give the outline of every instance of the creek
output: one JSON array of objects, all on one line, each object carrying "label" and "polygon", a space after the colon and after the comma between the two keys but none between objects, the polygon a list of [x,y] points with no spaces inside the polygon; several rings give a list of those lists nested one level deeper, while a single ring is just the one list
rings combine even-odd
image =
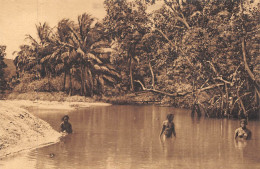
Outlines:
[{"label": "creek", "polygon": [[[60,142],[56,144],[36,149],[9,157],[0,161],[1,165],[0,168],[39,169],[55,169],[59,168],[74,169],[162,169],[167,168],[190,169],[245,169],[260,168],[260,121],[249,121],[248,127],[252,132],[252,139],[245,141],[234,141],[234,130],[239,127],[239,121],[237,120],[202,118],[191,118],[189,110],[155,106],[112,105],[103,107],[92,107],[69,112],[62,111],[56,112],[44,110],[33,110],[33,114],[48,122],[55,130],[59,131],[62,116],[68,113],[73,129],[73,133],[62,138]],[[159,139],[159,134],[161,130],[162,124],[168,113],[174,113],[174,120],[177,137],[163,141]]]}]

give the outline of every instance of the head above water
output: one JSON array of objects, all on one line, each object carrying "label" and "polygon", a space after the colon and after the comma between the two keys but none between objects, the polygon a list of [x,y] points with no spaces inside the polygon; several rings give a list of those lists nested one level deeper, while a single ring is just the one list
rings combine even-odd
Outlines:
[{"label": "head above water", "polygon": [[245,119],[241,119],[240,122],[240,124],[243,123],[246,125],[247,125],[247,120]]},{"label": "head above water", "polygon": [[69,120],[69,116],[67,115],[66,115],[62,117],[62,121],[68,121]]},{"label": "head above water", "polygon": [[247,120],[245,119],[241,119],[240,122],[240,126],[243,128],[245,128],[247,124]]},{"label": "head above water", "polygon": [[167,119],[168,121],[172,121],[174,117],[174,114],[171,113],[167,115]]}]

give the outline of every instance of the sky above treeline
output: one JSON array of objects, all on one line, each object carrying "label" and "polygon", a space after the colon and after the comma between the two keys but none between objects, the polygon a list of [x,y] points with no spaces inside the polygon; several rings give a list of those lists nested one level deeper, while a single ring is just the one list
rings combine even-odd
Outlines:
[{"label": "sky above treeline", "polygon": [[19,46],[26,43],[25,39],[25,35],[28,34],[33,35],[31,36],[36,37],[36,24],[41,22],[42,23],[46,22],[52,27],[56,26],[59,21],[64,18],[68,18],[72,20],[76,20],[78,15],[82,14],[86,12],[97,18],[102,19],[106,14],[103,3],[103,0],[0,0],[0,27],[0,45],[7,45],[6,54],[7,52],[6,58],[14,59],[15,56],[12,55],[13,51],[19,51]]},{"label": "sky above treeline", "polygon": [[[0,45],[3,45],[7,46],[6,53],[7,54],[5,58],[13,59],[16,57],[12,53],[19,50],[20,45],[28,43],[28,40],[25,40],[26,34],[30,34],[35,38],[37,37],[36,32],[36,24],[47,22],[50,27],[56,26],[59,21],[64,18],[68,18],[72,20],[76,21],[78,16],[86,12],[87,13],[100,20],[106,15],[106,12],[103,4],[104,0],[0,0]],[[159,6],[158,3],[149,9],[155,9]]]},{"label": "sky above treeline", "polygon": [[[25,40],[26,34],[30,34],[35,38],[37,38],[36,31],[36,24],[47,22],[50,27],[54,27],[61,19],[66,18],[76,21],[78,16],[86,12],[87,13],[100,20],[106,15],[106,12],[103,4],[104,0],[0,0],[0,45],[4,45],[7,46],[6,53],[7,53],[6,58],[13,59],[16,57],[12,53],[19,50],[20,45],[28,43],[28,40]],[[148,12],[160,8],[162,5],[163,1],[156,1],[156,4],[148,7]],[[255,0],[255,4],[259,3],[260,0]],[[127,0],[132,1],[134,0]]]}]

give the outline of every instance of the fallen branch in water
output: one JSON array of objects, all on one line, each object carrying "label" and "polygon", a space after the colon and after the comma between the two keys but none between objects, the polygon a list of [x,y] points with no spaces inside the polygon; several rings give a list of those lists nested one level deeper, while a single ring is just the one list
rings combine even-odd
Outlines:
[{"label": "fallen branch in water", "polygon": [[[139,83],[144,91],[149,91],[165,95],[172,97],[178,97],[185,96],[189,94],[194,93],[194,92],[194,91],[191,91],[180,93],[169,93],[162,91],[154,89],[149,89],[145,87],[141,81],[137,80],[135,80],[135,82]],[[212,89],[219,86],[223,86],[225,84],[223,83],[219,83],[221,84],[217,84],[211,85],[207,87],[199,89],[196,91],[195,92],[197,92],[199,93],[206,90]]]}]

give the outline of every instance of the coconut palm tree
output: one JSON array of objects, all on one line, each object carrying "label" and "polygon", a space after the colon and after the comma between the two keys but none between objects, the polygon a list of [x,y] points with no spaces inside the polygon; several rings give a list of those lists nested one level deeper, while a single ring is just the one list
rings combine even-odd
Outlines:
[{"label": "coconut palm tree", "polygon": [[50,42],[52,47],[52,52],[48,55],[41,59],[42,64],[43,63],[47,63],[50,65],[54,65],[54,70],[55,74],[60,75],[62,71],[64,74],[63,91],[65,91],[66,81],[67,74],[69,77],[69,93],[71,96],[72,92],[72,70],[74,66],[74,62],[73,62],[76,55],[76,53],[74,49],[74,44],[72,40],[71,41],[71,36],[70,27],[74,27],[74,23],[68,19],[63,19],[58,23],[56,35],[54,33],[53,38]]},{"label": "coconut palm tree", "polygon": [[41,62],[50,62],[56,66],[55,71],[58,72],[62,70],[64,73],[64,78],[63,89],[65,89],[65,86],[67,74],[69,75],[69,93],[72,94],[72,72],[76,73],[75,74],[74,79],[79,79],[81,86],[81,95],[86,95],[93,96],[94,92],[98,93],[102,91],[106,82],[113,83],[119,78],[119,75],[111,65],[109,60],[112,50],[109,46],[109,40],[104,38],[104,29],[102,24],[95,21],[96,20],[87,14],[83,14],[78,17],[78,23],[76,24],[68,19],[64,19],[59,22],[57,28],[57,32],[52,42],[54,47],[52,53],[42,58]]},{"label": "coconut palm tree", "polygon": [[[102,24],[98,22],[88,14],[84,13],[78,17],[78,23],[75,25],[67,25],[70,33],[69,41],[72,43],[63,43],[66,47],[70,47],[74,57],[73,61],[73,65],[76,69],[80,70],[81,84],[81,95],[88,95],[93,96],[95,90],[102,90],[106,81],[115,82],[115,79],[118,79],[120,76],[110,64],[109,59],[109,55],[112,51],[109,47],[109,43],[108,39],[105,39],[104,33],[104,29]],[[97,88],[98,85],[101,88]]]},{"label": "coconut palm tree", "polygon": [[26,35],[26,39],[28,39],[30,43],[30,45],[24,45],[20,46],[20,51],[16,52],[17,56],[15,60],[15,63],[19,69],[21,69],[24,71],[33,71],[39,73],[41,77],[45,77],[48,72],[48,65],[42,62],[41,63],[41,59],[48,55],[52,52],[51,39],[52,30],[48,25],[47,23],[41,24],[40,22],[39,25],[36,25],[37,34],[37,38],[34,38],[30,35]]}]

